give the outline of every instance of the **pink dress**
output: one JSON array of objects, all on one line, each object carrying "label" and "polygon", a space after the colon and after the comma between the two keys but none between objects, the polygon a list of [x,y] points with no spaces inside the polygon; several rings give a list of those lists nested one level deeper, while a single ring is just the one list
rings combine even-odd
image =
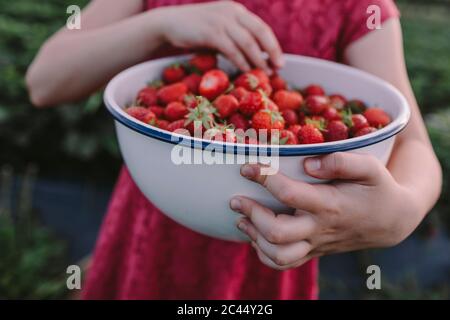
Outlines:
[{"label": "pink dress", "polygon": [[[143,196],[124,167],[121,172],[106,215],[95,250],[94,258],[83,287],[83,298],[88,299],[316,299],[318,295],[318,260],[314,259],[295,269],[282,272],[268,268],[259,261],[255,252],[248,244],[228,242],[207,237],[187,229],[168,218]],[[283,52],[311,56],[340,62],[344,48],[370,31],[366,25],[368,5],[377,4],[381,10],[381,21],[398,16],[398,12],[393,2],[388,0],[242,0],[244,5],[271,26],[280,42]],[[159,6],[183,4],[202,1],[170,0],[150,0],[147,4],[148,10]]]}]

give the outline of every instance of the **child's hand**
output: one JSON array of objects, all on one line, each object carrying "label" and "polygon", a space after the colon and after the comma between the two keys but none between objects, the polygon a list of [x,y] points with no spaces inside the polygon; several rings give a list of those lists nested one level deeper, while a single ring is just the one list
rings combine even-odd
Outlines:
[{"label": "child's hand", "polygon": [[282,54],[279,44],[270,27],[254,14],[248,11],[243,5],[230,1],[219,1],[209,3],[177,6],[173,7],[164,7],[159,9],[159,16],[162,26],[162,33],[165,40],[178,47],[188,48],[197,47],[205,47],[215,49],[221,52],[243,71],[249,71],[251,64],[270,73],[272,69],[262,55],[265,51],[269,56],[272,67],[277,68],[283,66]]},{"label": "child's hand", "polygon": [[314,185],[291,179],[280,173],[269,176],[261,176],[258,165],[244,165],[241,169],[241,174],[249,179],[262,185],[284,204],[296,209],[293,216],[283,214],[277,215],[269,209],[248,198],[236,197],[231,200],[230,205],[232,209],[247,216],[238,223],[238,228],[250,237],[260,259],[265,264],[276,269],[283,270],[299,266],[313,257],[333,253],[355,250],[364,248],[390,246],[397,244],[409,235],[420,222],[417,212],[417,201],[410,191],[397,183],[386,168],[378,160],[371,156],[349,153],[335,153],[326,156],[306,159],[304,167],[307,173],[313,177],[334,180],[329,184]]}]

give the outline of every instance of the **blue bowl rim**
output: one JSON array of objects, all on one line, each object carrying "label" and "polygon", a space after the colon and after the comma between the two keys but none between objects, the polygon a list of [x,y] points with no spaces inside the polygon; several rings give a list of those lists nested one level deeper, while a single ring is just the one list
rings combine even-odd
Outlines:
[{"label": "blue bowl rim", "polygon": [[[163,63],[164,60],[171,61],[174,57],[158,59],[145,62],[126,69],[118,74],[110,81],[105,90],[104,95],[104,102],[108,110],[115,120],[134,131],[155,139],[173,144],[180,144],[187,147],[214,150],[218,152],[240,154],[263,154],[269,156],[273,154],[280,156],[293,156],[325,154],[342,151],[347,151],[361,148],[375,144],[385,140],[401,132],[406,126],[410,117],[410,111],[407,101],[397,89],[386,81],[364,71],[345,65],[330,61],[309,57],[285,54],[286,61],[293,59],[301,59],[323,64],[328,64],[335,68],[346,69],[351,72],[356,73],[360,76],[383,83],[383,85],[396,94],[402,103],[402,109],[397,117],[387,126],[370,134],[355,138],[333,142],[327,142],[318,144],[300,145],[292,145],[272,146],[241,144],[211,141],[183,135],[159,129],[136,120],[130,116],[113,100],[112,95],[115,84],[128,73],[141,67],[146,64],[157,63]],[[186,58],[190,55],[182,55],[175,58]]]}]

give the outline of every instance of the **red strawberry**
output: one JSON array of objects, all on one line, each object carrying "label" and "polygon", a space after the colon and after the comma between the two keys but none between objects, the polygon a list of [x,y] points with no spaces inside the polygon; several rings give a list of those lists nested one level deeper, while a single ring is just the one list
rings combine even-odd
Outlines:
[{"label": "red strawberry", "polygon": [[197,54],[191,58],[189,62],[190,65],[199,71],[203,73],[216,68],[217,66],[217,59],[216,55],[210,54]]},{"label": "red strawberry", "polygon": [[280,130],[284,129],[285,123],[284,119],[279,112],[265,109],[266,110],[261,110],[255,113],[252,118],[252,127],[257,130],[261,130],[265,129],[269,131],[274,130]]},{"label": "red strawberry", "polygon": [[174,101],[178,101],[183,95],[187,93],[188,89],[186,85],[186,84],[179,82],[173,84],[162,87],[161,87],[157,93],[158,97],[159,100],[165,105],[169,103]]},{"label": "red strawberry", "polygon": [[236,87],[242,87],[250,91],[255,91],[259,89],[262,89],[266,95],[270,96],[272,92],[272,88],[268,77],[262,70],[258,69],[254,69],[249,72],[242,74],[236,79],[234,83]]},{"label": "red strawberry", "polygon": [[292,131],[283,129],[280,134],[280,144],[287,145],[294,145],[298,144],[298,139],[296,135]]},{"label": "red strawberry", "polygon": [[322,112],[321,114],[327,121],[340,120],[342,118],[338,111],[333,107],[326,107]]},{"label": "red strawberry", "polygon": [[296,125],[292,125],[288,127],[288,130],[294,133],[296,137],[298,137],[298,133],[300,130],[302,126],[299,124],[294,124]]},{"label": "red strawberry", "polygon": [[367,120],[370,125],[371,126],[377,128],[383,127],[390,123],[391,119],[390,119],[389,115],[386,114],[383,109],[379,108],[371,108],[366,110],[363,114]]},{"label": "red strawberry", "polygon": [[181,65],[177,63],[176,63],[164,69],[163,74],[163,78],[166,83],[173,83],[181,81],[184,77],[185,75],[185,71]]},{"label": "red strawberry", "polygon": [[203,96],[210,100],[212,100],[224,92],[229,86],[229,80],[228,75],[221,70],[217,69],[213,69],[205,73],[202,78],[200,84],[199,89],[199,93]]},{"label": "red strawberry", "polygon": [[257,68],[256,69],[252,69],[249,73],[254,75],[258,78],[260,83],[270,83],[270,80],[266,73],[262,70]]},{"label": "red strawberry", "polygon": [[142,122],[149,124],[153,124],[153,123],[156,119],[156,117],[154,113],[148,109],[143,107],[135,106],[134,106],[127,108],[125,111],[131,116]]},{"label": "red strawberry", "polygon": [[377,129],[373,127],[365,127],[361,129],[354,134],[354,137],[358,137],[361,136],[377,131]]},{"label": "red strawberry", "polygon": [[146,106],[146,107],[157,104],[157,89],[154,87],[149,87],[151,86],[143,88],[139,92],[137,98],[137,103],[140,105]]},{"label": "red strawberry", "polygon": [[304,92],[306,96],[324,96],[325,94],[325,92],[321,86],[314,84],[312,84],[305,88]]},{"label": "red strawberry", "polygon": [[341,121],[337,120],[332,120],[334,121],[329,122],[326,129],[325,133],[325,137],[326,141],[334,141],[343,140],[348,138],[349,131],[347,126]]},{"label": "red strawberry", "polygon": [[208,100],[202,97],[197,97],[197,107],[189,109],[188,114],[186,118],[185,124],[187,128],[193,135],[197,133],[196,131],[200,130],[201,133],[205,129],[211,129],[214,125],[214,115],[215,109]]},{"label": "red strawberry", "polygon": [[298,116],[296,112],[294,110],[290,109],[286,109],[281,112],[284,119],[287,125],[293,125],[298,123]]},{"label": "red strawberry", "polygon": [[366,118],[361,114],[355,114],[351,116],[351,124],[350,130],[353,135],[357,134],[355,133],[366,127],[369,127],[369,124]]},{"label": "red strawberry", "polygon": [[229,126],[221,125],[219,124],[205,131],[204,136],[205,139],[217,141],[229,142],[233,143],[236,142],[236,135],[233,129]]},{"label": "red strawberry", "polygon": [[151,106],[147,108],[149,109],[149,110],[153,112],[156,116],[158,118],[159,118],[163,117],[165,108],[158,106]]},{"label": "red strawberry", "polygon": [[329,96],[329,100],[330,106],[338,110],[342,110],[345,106],[347,104],[347,100],[341,95],[335,94]]},{"label": "red strawberry", "polygon": [[311,124],[307,124],[303,126],[302,126],[298,133],[298,139],[300,144],[311,144],[320,143],[324,142],[324,138],[321,132],[321,131]]},{"label": "red strawberry", "polygon": [[328,105],[328,100],[326,97],[317,95],[310,95],[306,98],[305,103],[305,107],[306,111],[310,113],[310,114],[317,115],[324,111],[325,109]]},{"label": "red strawberry", "polygon": [[273,75],[270,79],[270,83],[274,91],[285,90],[287,89],[287,85],[284,79],[282,78],[278,75]]},{"label": "red strawberry", "polygon": [[279,109],[282,110],[289,109],[298,110],[303,102],[303,98],[301,94],[295,91],[280,90],[276,92],[275,93],[273,97],[274,102],[278,105]]},{"label": "red strawberry", "polygon": [[213,103],[221,119],[225,119],[229,117],[229,116],[237,111],[239,107],[239,103],[237,99],[232,95],[230,94],[226,94],[228,95],[222,95],[217,98]]},{"label": "red strawberry", "polygon": [[231,115],[229,119],[229,123],[233,125],[237,129],[247,130],[249,128],[249,124],[248,120],[241,114],[239,113],[235,113]]},{"label": "red strawberry", "polygon": [[169,121],[160,119],[157,119],[155,123],[155,126],[163,130],[168,130],[169,124],[170,124]]},{"label": "red strawberry", "polygon": [[192,94],[184,94],[184,95],[180,97],[179,102],[183,103],[187,108],[194,108],[197,106],[198,102],[197,97]]},{"label": "red strawberry", "polygon": [[232,95],[237,98],[238,101],[241,101],[242,97],[248,93],[248,92],[249,91],[242,87],[236,87],[229,93]]},{"label": "red strawberry", "polygon": [[268,82],[264,82],[260,84],[259,89],[261,89],[267,96],[271,96],[271,95],[273,91],[272,87],[271,86]]},{"label": "red strawberry", "polygon": [[348,101],[344,108],[346,108],[350,109],[354,114],[357,113],[363,113],[366,109],[367,108],[365,104],[360,100],[355,100],[357,99]]},{"label": "red strawberry", "polygon": [[259,92],[249,92],[241,98],[239,106],[239,110],[245,115],[250,116],[257,112],[259,110],[264,108],[265,104],[265,97]]},{"label": "red strawberry", "polygon": [[260,80],[256,75],[252,74],[249,72],[241,74],[234,82],[235,87],[242,87],[250,91],[255,91],[259,88],[260,84]]},{"label": "red strawberry", "polygon": [[169,131],[173,132],[179,129],[185,128],[185,124],[184,126],[185,120],[183,119],[179,119],[181,120],[177,120],[168,124],[167,129]]},{"label": "red strawberry", "polygon": [[178,120],[184,118],[187,113],[188,113],[188,109],[185,105],[180,102],[176,101],[175,101],[168,104],[164,111],[164,114],[167,120],[173,121]]},{"label": "red strawberry", "polygon": [[201,76],[195,73],[192,73],[184,78],[181,82],[185,83],[188,88],[189,91],[195,94],[198,94],[199,87],[201,80]]}]

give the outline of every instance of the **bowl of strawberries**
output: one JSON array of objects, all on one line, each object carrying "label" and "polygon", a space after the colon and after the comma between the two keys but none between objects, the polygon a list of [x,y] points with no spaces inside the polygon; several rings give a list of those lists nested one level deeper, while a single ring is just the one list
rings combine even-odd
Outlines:
[{"label": "bowl of strawberries", "polygon": [[134,66],[121,72],[110,81],[104,93],[105,104],[114,118],[120,149],[129,172],[142,193],[166,215],[181,224],[200,233],[225,240],[242,241],[247,239],[234,227],[239,216],[229,208],[229,200],[235,195],[249,196],[277,212],[289,213],[290,209],[281,204],[262,187],[241,177],[240,166],[244,163],[258,162],[264,164],[268,175],[279,170],[292,178],[313,183],[328,183],[309,177],[304,173],[302,162],[306,157],[341,151],[371,154],[385,164],[389,159],[396,135],[406,126],[410,116],[409,106],[398,90],[379,78],[351,67],[332,62],[304,56],[285,55],[286,65],[278,73],[270,76],[257,68],[245,73],[240,72],[223,56],[202,53],[157,59]]}]

